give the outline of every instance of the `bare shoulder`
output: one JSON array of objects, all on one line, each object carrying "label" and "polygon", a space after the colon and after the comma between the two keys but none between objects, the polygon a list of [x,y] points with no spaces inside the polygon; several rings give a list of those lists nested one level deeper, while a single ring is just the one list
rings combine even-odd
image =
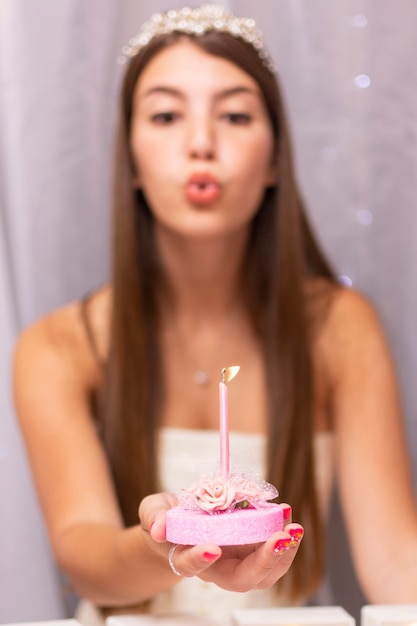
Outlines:
[{"label": "bare shoulder", "polygon": [[[53,376],[60,372],[71,379],[77,379],[88,387],[93,386],[97,378],[98,369],[91,350],[82,316],[82,306],[80,301],[75,301],[55,310],[36,321],[22,332],[17,340],[14,353],[14,378],[18,383],[28,381],[41,371],[44,376]],[[105,345],[106,330],[108,326],[107,312],[109,308],[109,290],[106,288],[96,293],[89,302],[89,315],[91,327],[98,337],[97,341],[100,346]]]},{"label": "bare shoulder", "polygon": [[357,291],[350,289],[340,287],[336,287],[332,292],[331,301],[326,322],[324,326],[324,338],[334,341],[342,348],[346,343],[346,348],[354,340],[366,340],[370,337],[370,333],[379,335],[382,331],[381,324],[378,313],[375,308],[368,299]]},{"label": "bare shoulder", "polygon": [[330,302],[325,321],[322,327],[317,347],[327,364],[327,370],[333,372],[333,377],[346,376],[347,371],[365,372],[370,369],[383,365],[391,365],[391,358],[384,330],[378,313],[370,301],[356,290],[339,287],[335,287],[331,296]]}]

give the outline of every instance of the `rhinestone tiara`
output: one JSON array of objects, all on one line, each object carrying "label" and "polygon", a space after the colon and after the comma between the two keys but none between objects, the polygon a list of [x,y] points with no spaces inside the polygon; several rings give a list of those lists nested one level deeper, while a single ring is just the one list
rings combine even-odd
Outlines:
[{"label": "rhinestone tiara", "polygon": [[254,47],[265,66],[273,73],[275,72],[275,65],[266,47],[262,33],[258,28],[253,18],[237,17],[221,6],[213,4],[205,4],[198,8],[185,7],[180,9],[175,9],[152,15],[151,19],[143,24],[138,34],[129,40],[128,44],[122,49],[122,54],[117,61],[122,64],[135,55],[156,37],[176,32],[197,36],[202,35],[210,31],[224,32],[242,39]]}]

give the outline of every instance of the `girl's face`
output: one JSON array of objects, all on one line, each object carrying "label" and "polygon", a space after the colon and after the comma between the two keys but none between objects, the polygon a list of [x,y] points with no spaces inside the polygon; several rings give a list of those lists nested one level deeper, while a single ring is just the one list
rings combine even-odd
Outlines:
[{"label": "girl's face", "polygon": [[257,83],[247,74],[231,62],[207,53],[185,38],[157,54],[149,63],[138,80],[134,94],[131,139],[131,148],[136,169],[134,185],[141,188],[159,226],[185,237],[210,237],[228,234],[245,228],[256,213],[267,186],[274,185],[273,140],[271,125]]}]

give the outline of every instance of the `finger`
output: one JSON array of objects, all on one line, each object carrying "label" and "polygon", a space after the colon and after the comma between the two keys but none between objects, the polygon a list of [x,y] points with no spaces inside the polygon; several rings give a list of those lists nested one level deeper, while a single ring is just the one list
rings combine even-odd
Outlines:
[{"label": "finger", "polygon": [[166,493],[160,493],[147,496],[141,501],[138,513],[141,526],[144,531],[150,534],[153,540],[159,542],[165,542],[165,519],[166,511],[177,504],[177,500],[174,495]]},{"label": "finger", "polygon": [[303,534],[303,528],[298,524],[290,524],[285,531],[276,532],[263,544],[258,545],[254,551],[249,552],[244,559],[230,557],[216,561],[212,567],[200,576],[203,580],[212,581],[222,588],[239,592],[245,592],[251,589],[261,589],[270,587],[287,572],[294,558]]},{"label": "finger", "polygon": [[291,536],[292,544],[293,545],[300,543],[303,538],[304,534],[304,529],[300,524],[296,523],[289,523],[291,524],[287,524],[284,528],[284,531],[288,533]]},{"label": "finger", "polygon": [[[263,565],[265,573],[264,577],[260,579],[257,585],[257,589],[267,589],[276,583],[279,578],[286,574],[293,562],[298,550],[304,534],[304,530],[301,525],[293,523],[285,527],[285,533],[277,537],[271,538],[264,547],[266,548],[262,553]],[[271,558],[270,551],[271,547],[276,559]]]},{"label": "finger", "polygon": [[283,517],[284,525],[288,524],[292,522],[292,507],[287,503],[280,503],[280,505],[283,511]]},{"label": "finger", "polygon": [[222,555],[222,551],[220,547],[213,544],[206,544],[195,546],[186,546],[170,544],[170,550],[167,557],[172,570],[185,577],[191,577],[199,575],[213,565]]},{"label": "finger", "polygon": [[300,524],[292,523],[286,526],[284,530],[271,536],[265,544],[261,546],[255,555],[254,564],[258,578],[253,588],[261,589],[265,589],[269,588],[279,580],[282,576],[286,574],[292,563],[295,557],[304,534],[304,529]]}]

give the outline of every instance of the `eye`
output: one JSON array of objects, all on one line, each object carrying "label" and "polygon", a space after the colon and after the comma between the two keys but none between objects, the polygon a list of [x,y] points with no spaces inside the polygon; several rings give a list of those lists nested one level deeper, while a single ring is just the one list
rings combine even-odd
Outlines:
[{"label": "eye", "polygon": [[172,111],[167,111],[163,112],[160,112],[155,114],[151,116],[151,120],[155,123],[161,125],[167,125],[171,124],[178,119],[179,119],[179,114],[176,113]]},{"label": "eye", "polygon": [[231,112],[223,115],[223,119],[224,118],[232,124],[235,125],[246,125],[250,123],[252,118],[250,114],[239,112]]}]

